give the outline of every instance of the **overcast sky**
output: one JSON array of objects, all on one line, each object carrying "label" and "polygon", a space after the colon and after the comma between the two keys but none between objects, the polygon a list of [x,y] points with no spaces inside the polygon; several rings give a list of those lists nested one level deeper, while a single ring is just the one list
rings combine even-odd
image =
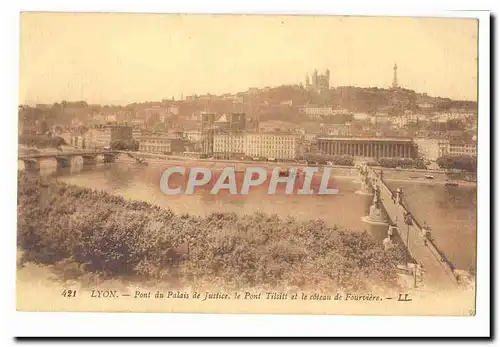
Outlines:
[{"label": "overcast sky", "polygon": [[152,101],[174,96],[209,93],[215,94],[244,91],[249,88],[303,83],[306,75],[316,68],[321,72],[330,68],[332,86],[346,85],[388,87],[392,81],[392,67],[395,62],[398,66],[398,78],[401,86],[432,95],[476,101],[477,87],[477,21],[468,19],[362,17],[264,16],[121,14],[24,13],[21,18],[20,65],[20,103],[50,103],[63,100],[85,100],[91,103],[124,104],[136,101]]}]

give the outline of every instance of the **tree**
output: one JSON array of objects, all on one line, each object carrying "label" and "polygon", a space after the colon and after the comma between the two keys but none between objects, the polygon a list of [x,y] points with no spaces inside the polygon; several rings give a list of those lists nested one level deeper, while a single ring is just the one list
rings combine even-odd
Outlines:
[{"label": "tree", "polygon": [[139,148],[139,144],[137,141],[133,140],[128,141],[122,140],[115,140],[110,144],[111,149],[118,150],[122,150],[126,151],[128,150],[133,151],[137,151]]},{"label": "tree", "polygon": [[468,172],[477,172],[477,158],[473,156],[461,155],[452,156],[447,154],[447,156],[443,156],[437,159],[436,161],[440,168],[447,169],[456,169]]}]

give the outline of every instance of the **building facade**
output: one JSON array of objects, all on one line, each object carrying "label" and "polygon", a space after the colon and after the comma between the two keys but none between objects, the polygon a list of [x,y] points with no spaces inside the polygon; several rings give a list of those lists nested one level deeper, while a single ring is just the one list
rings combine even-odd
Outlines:
[{"label": "building facade", "polygon": [[183,132],[183,134],[185,138],[192,142],[200,142],[202,138],[202,134],[201,131],[197,130],[188,130]]},{"label": "building facade", "polygon": [[156,153],[180,153],[184,152],[184,140],[177,137],[166,136],[162,135],[143,135],[136,138],[139,144],[139,151],[143,152]]},{"label": "building facade", "polygon": [[237,155],[251,157],[280,159],[285,160],[292,160],[297,158],[300,152],[300,145],[299,136],[294,134],[274,133],[220,133],[214,135],[214,153],[226,157]]},{"label": "building facade", "polygon": [[440,139],[428,138],[423,138],[415,138],[414,141],[417,146],[419,155],[427,160],[435,161],[443,155],[443,151],[444,149],[442,145],[445,141]]},{"label": "building facade", "polygon": [[245,155],[253,157],[293,160],[299,155],[299,136],[292,134],[268,133],[248,133],[245,137],[244,149]]},{"label": "building facade", "polygon": [[439,142],[439,145],[441,156],[445,155],[454,156],[464,155],[469,156],[477,156],[477,142],[473,141],[463,140],[458,140],[452,139],[454,140],[443,140]]},{"label": "building facade", "polygon": [[214,153],[223,154],[227,156],[240,155],[244,155],[245,151],[245,135],[241,133],[226,133],[222,134],[214,134],[214,144],[213,149]]},{"label": "building facade", "polygon": [[357,157],[372,158],[413,158],[415,155],[414,145],[412,139],[408,138],[374,138],[352,137],[320,137],[318,140],[318,148],[323,154],[330,155],[348,155]]},{"label": "building facade", "polygon": [[330,106],[331,107],[308,106],[304,106],[299,109],[300,112],[304,114],[309,118],[315,120],[329,119],[337,116],[350,114],[348,110]]},{"label": "building facade", "polygon": [[210,155],[213,153],[214,130],[216,114],[214,113],[201,113],[201,126],[200,130],[201,132],[202,150],[203,154]]},{"label": "building facade", "polygon": [[112,132],[110,128],[106,128],[102,129],[91,129],[81,136],[81,142],[76,141],[73,145],[75,145],[84,149],[101,149],[110,146],[112,141]]}]

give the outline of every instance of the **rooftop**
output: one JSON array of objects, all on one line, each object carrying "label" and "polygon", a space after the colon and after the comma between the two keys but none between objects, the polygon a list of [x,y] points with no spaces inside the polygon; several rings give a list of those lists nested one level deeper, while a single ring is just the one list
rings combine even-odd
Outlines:
[{"label": "rooftop", "polygon": [[318,140],[325,140],[348,141],[376,141],[397,142],[412,142],[413,140],[412,138],[404,137],[365,137],[343,136],[320,136],[322,137],[318,137]]}]

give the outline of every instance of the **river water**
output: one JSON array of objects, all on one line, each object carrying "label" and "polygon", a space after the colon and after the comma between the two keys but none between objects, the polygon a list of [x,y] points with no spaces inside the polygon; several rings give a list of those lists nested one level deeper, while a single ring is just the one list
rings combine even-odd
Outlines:
[{"label": "river water", "polygon": [[[80,186],[102,190],[134,200],[142,200],[170,209],[179,214],[186,213],[201,215],[213,212],[233,212],[239,214],[247,214],[259,211],[267,213],[275,213],[281,216],[292,216],[298,219],[307,220],[320,218],[330,225],[337,225],[341,228],[349,230],[367,230],[371,227],[361,221],[361,217],[367,214],[372,197],[354,194],[360,187],[354,170],[337,170],[333,172],[336,187],[340,189],[338,195],[286,195],[279,187],[276,195],[267,195],[267,187],[252,188],[247,196],[225,194],[212,195],[206,190],[197,190],[194,195],[168,196],[161,192],[159,183],[161,174],[167,167],[179,164],[179,162],[160,163],[143,166],[130,162],[120,162],[89,167],[74,165],[71,169],[55,170],[55,163],[42,162],[42,170],[56,176],[59,180]],[[415,218],[421,223],[425,222],[431,227],[433,236],[438,246],[456,267],[462,269],[475,269],[476,231],[476,186],[468,186],[448,189],[441,184],[405,181],[399,180],[391,181],[390,176],[384,175],[386,182],[393,189],[402,188],[405,194],[406,201]]]}]

